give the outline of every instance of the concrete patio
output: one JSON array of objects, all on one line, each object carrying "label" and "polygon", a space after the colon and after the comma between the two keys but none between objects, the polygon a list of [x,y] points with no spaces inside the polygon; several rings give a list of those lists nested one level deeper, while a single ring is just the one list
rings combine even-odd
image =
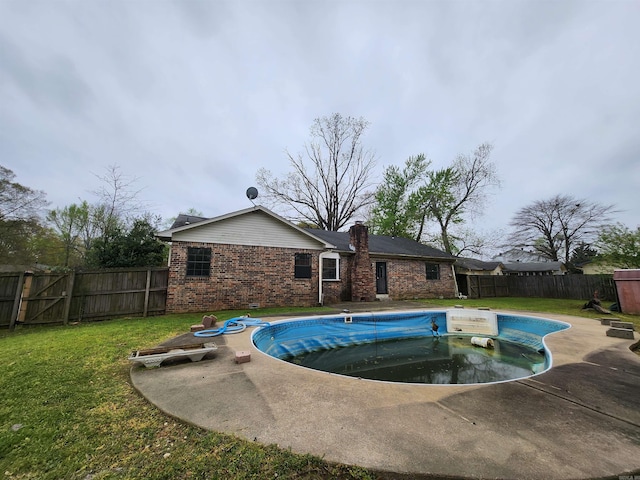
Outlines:
[{"label": "concrete patio", "polygon": [[[247,439],[320,456],[329,461],[357,465],[385,473],[392,472],[403,478],[455,478],[564,479],[617,478],[621,475],[640,475],[640,357],[628,349],[634,340],[606,337],[607,327],[592,319],[553,315],[538,315],[571,323],[573,328],[548,336],[546,342],[553,355],[554,366],[550,371],[529,379],[481,386],[417,385],[385,383],[356,379],[306,369],[267,356],[253,347],[250,341],[251,328],[242,333],[205,339],[216,343],[219,349],[200,362],[176,361],[155,369],[132,367],[131,376],[134,387],[158,408],[182,420],[210,430],[238,435]],[[236,351],[251,351],[251,362],[238,364],[234,361]],[[187,333],[172,342],[204,341]],[[379,302],[359,309],[380,308]]]}]

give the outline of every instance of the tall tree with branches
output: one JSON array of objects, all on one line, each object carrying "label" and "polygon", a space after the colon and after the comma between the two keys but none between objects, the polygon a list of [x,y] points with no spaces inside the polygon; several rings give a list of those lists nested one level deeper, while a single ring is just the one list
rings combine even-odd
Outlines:
[{"label": "tall tree with branches", "polygon": [[417,186],[425,181],[431,161],[426,159],[424,154],[408,157],[403,168],[393,165],[386,168],[383,173],[383,180],[375,192],[375,203],[371,210],[369,224],[372,233],[379,235],[384,235],[419,239],[421,235],[421,220],[418,208],[419,204],[415,200],[414,190]]},{"label": "tall tree with branches", "polygon": [[635,269],[640,268],[640,226],[633,230],[618,222],[617,224],[606,227],[599,233],[597,243],[599,251],[598,258],[603,261],[617,267],[628,269]]},{"label": "tall tree with branches", "polygon": [[92,192],[99,200],[90,207],[91,223],[100,236],[108,235],[110,231],[128,227],[143,210],[138,197],[143,188],[138,188],[136,184],[139,179],[135,177],[131,177],[122,172],[121,166],[116,165],[106,166],[104,174],[94,174],[101,182],[99,187]]},{"label": "tall tree with branches", "polygon": [[37,256],[29,246],[31,239],[39,234],[42,228],[41,221],[42,210],[47,204],[44,192],[32,189],[16,182],[14,172],[8,168],[0,165],[0,263],[31,263],[37,261]]},{"label": "tall tree with branches", "polygon": [[74,252],[81,260],[84,256],[84,249],[81,241],[82,237],[82,232],[87,228],[87,224],[91,218],[89,216],[90,210],[88,202],[84,201],[79,204],[74,204],[61,208],[57,208],[48,212],[47,219],[53,226],[64,246],[64,257],[63,264],[66,268],[70,265],[70,261]]},{"label": "tall tree with branches", "polygon": [[[124,235],[126,235],[136,222],[144,221],[153,226],[158,226],[159,220],[149,213],[143,212],[139,196],[142,189],[136,187],[137,178],[124,174],[119,166],[112,165],[105,168],[104,173],[94,175],[102,183],[92,192],[97,197],[97,201],[90,203],[86,201],[53,210],[48,213],[47,219],[57,234],[64,249],[63,266],[78,267],[92,261],[96,266],[101,264],[95,261],[94,243],[110,246]],[[92,258],[87,257],[91,251]]]},{"label": "tall tree with branches", "polygon": [[47,205],[44,192],[31,189],[15,181],[15,175],[13,171],[1,165],[0,166],[0,222],[27,221],[36,221],[40,219],[41,210]]},{"label": "tall tree with branches", "polygon": [[419,205],[420,217],[419,239],[421,238],[426,220],[431,219],[438,223],[439,231],[439,243],[447,253],[458,254],[460,249],[455,244],[456,237],[452,235],[452,227],[464,223],[466,216],[473,213],[480,214],[490,188],[499,186],[500,182],[496,170],[495,164],[490,161],[490,156],[493,146],[487,143],[483,143],[477,147],[471,155],[459,154],[451,166],[438,170],[428,172],[428,181],[416,191],[412,201]]},{"label": "tall tree with branches", "polygon": [[[472,155],[459,155],[449,167],[436,170],[429,170],[430,163],[423,154],[407,159],[403,170],[393,165],[385,170],[383,182],[378,186],[375,196],[375,204],[371,210],[370,219],[375,233],[402,236],[436,244],[450,254],[459,254],[466,250],[478,252],[486,247],[487,241],[476,235],[470,236],[467,232],[455,233],[453,227],[464,223],[470,213],[479,214],[491,187],[496,187],[500,185],[495,166],[489,159],[493,146],[485,142],[476,148]],[[437,237],[430,236],[427,228],[428,222],[438,223],[438,232]]]},{"label": "tall tree with branches", "polygon": [[510,237],[510,244],[515,247],[532,249],[552,261],[563,261],[568,268],[572,265],[570,261],[574,247],[583,242],[589,243],[596,239],[600,231],[609,224],[614,207],[576,198],[570,195],[556,195],[548,199],[536,201],[518,210],[510,222],[512,229]]},{"label": "tall tree with branches", "polygon": [[362,138],[369,124],[364,118],[347,117],[336,113],[328,117],[316,118],[310,129],[311,140],[305,145],[304,152],[293,155],[287,152],[292,171],[282,180],[278,179],[269,171],[263,168],[257,172],[256,179],[265,199],[276,207],[288,210],[287,216],[296,222],[314,225],[322,229],[337,231],[343,227],[360,211],[373,202],[372,176],[375,165],[375,155],[363,146]]}]

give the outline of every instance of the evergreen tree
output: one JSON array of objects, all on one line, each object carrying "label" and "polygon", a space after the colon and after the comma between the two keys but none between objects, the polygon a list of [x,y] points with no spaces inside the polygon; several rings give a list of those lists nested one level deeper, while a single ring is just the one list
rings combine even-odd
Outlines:
[{"label": "evergreen tree", "polygon": [[88,266],[94,268],[146,267],[160,266],[164,264],[166,256],[166,245],[155,238],[154,229],[150,222],[145,219],[136,219],[130,231],[126,232],[120,227],[113,228],[103,236],[95,239],[88,253],[87,260]]}]

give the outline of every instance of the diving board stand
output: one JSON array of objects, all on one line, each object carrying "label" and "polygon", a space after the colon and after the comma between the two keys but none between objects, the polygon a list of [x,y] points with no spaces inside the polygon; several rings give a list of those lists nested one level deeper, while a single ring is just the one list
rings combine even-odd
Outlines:
[{"label": "diving board stand", "polygon": [[165,360],[179,358],[187,358],[194,362],[200,361],[209,353],[217,350],[217,345],[214,343],[199,344],[159,347],[150,349],[134,351],[129,357],[130,361],[136,364],[143,364],[146,368],[157,367]]},{"label": "diving board stand", "polygon": [[446,317],[447,333],[452,334],[458,333],[465,334],[498,336],[497,313],[485,310],[450,309],[446,311]]}]

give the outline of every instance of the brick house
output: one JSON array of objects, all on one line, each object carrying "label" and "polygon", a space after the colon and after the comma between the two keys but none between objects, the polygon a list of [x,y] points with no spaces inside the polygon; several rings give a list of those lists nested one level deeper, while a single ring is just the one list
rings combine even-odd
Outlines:
[{"label": "brick house", "polygon": [[170,242],[169,275],[167,298],[167,312],[199,312],[215,310],[279,306],[312,306],[343,301],[370,301],[389,298],[395,300],[421,298],[453,297],[457,294],[453,269],[454,257],[444,252],[405,238],[369,235],[367,227],[358,221],[347,233],[301,228],[260,205],[210,219],[180,215],[169,230],[157,233],[159,239]]}]

